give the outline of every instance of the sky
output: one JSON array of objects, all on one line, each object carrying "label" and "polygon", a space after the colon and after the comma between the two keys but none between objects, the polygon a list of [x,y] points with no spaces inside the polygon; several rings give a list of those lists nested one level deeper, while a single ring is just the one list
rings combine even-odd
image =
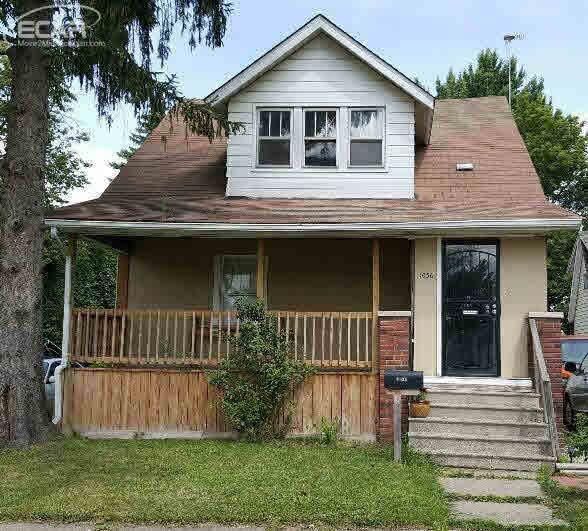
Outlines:
[{"label": "sky", "polygon": [[[525,38],[513,42],[512,51],[529,73],[544,77],[546,90],[556,105],[566,112],[576,114],[588,121],[588,3],[583,1],[507,0],[430,0],[426,1],[364,0],[359,1],[335,0],[331,1],[315,0],[233,0],[233,6],[223,47],[213,50],[202,46],[190,52],[185,38],[178,34],[173,37],[171,57],[161,71],[176,75],[183,94],[190,97],[204,97],[317,14],[321,13],[409,77],[416,77],[434,94],[435,78],[445,76],[450,67],[460,70],[474,60],[479,50],[493,48],[504,54],[503,34],[520,32]],[[88,170],[89,186],[71,193],[68,202],[76,202],[97,197],[116,173],[108,165],[120,149],[128,145],[128,138],[136,123],[131,110],[123,106],[114,112],[112,128],[97,119],[94,97],[90,94],[80,93],[74,113],[79,125],[90,133],[90,142],[80,148],[80,153],[94,165]]]}]

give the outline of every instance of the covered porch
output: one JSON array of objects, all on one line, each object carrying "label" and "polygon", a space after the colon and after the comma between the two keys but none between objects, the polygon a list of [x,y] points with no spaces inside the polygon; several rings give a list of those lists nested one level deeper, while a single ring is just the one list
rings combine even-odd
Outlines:
[{"label": "covered porch", "polygon": [[72,359],[88,363],[99,362],[120,365],[172,365],[211,366],[230,353],[230,334],[238,332],[239,324],[234,307],[235,298],[240,295],[256,296],[266,301],[267,307],[291,342],[293,355],[319,367],[338,368],[372,369],[377,358],[377,321],[379,312],[395,312],[408,317],[411,309],[413,244],[409,239],[236,239],[143,238],[124,242],[127,252],[119,257],[117,304],[115,309],[73,309],[70,338]]}]

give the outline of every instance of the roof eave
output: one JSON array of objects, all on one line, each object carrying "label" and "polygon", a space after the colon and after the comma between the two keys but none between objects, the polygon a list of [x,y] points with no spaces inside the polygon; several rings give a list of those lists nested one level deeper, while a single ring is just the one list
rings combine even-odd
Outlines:
[{"label": "roof eave", "polygon": [[67,232],[91,235],[100,235],[137,236],[141,235],[215,237],[219,238],[228,237],[310,237],[314,236],[321,237],[371,237],[382,236],[417,237],[435,235],[460,236],[469,235],[498,235],[502,234],[515,235],[541,235],[558,230],[572,230],[578,228],[580,221],[572,218],[552,219],[469,220],[417,222],[357,223],[234,223],[198,222],[194,223],[148,222],[92,221],[65,219],[46,219],[44,224]]}]

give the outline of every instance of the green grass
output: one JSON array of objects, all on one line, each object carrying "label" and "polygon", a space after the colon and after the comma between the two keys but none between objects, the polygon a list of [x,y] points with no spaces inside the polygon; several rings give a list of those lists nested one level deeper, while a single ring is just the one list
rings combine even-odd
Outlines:
[{"label": "green grass", "polygon": [[448,503],[437,481],[437,469],[420,456],[409,452],[406,464],[393,464],[390,449],[371,445],[348,445],[327,446],[312,442],[256,443],[208,441],[94,441],[71,438],[57,440],[45,445],[26,450],[5,450],[0,453],[0,520],[24,520],[185,523],[217,522],[222,523],[262,523],[268,525],[300,524],[374,526],[420,525],[443,530],[448,526]]},{"label": "green grass", "polygon": [[551,474],[548,469],[544,468],[539,471],[538,479],[543,489],[549,495],[550,504],[554,510],[554,514],[560,518],[570,523],[569,529],[573,531],[586,531],[588,528],[588,492],[582,490],[562,487],[551,479]]}]

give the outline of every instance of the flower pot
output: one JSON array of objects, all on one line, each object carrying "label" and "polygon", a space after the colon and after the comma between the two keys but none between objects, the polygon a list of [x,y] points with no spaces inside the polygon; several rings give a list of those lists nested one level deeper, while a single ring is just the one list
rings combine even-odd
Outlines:
[{"label": "flower pot", "polygon": [[431,407],[430,403],[428,401],[420,402],[414,402],[414,401],[410,403],[410,416],[414,418],[425,418],[429,415]]}]

